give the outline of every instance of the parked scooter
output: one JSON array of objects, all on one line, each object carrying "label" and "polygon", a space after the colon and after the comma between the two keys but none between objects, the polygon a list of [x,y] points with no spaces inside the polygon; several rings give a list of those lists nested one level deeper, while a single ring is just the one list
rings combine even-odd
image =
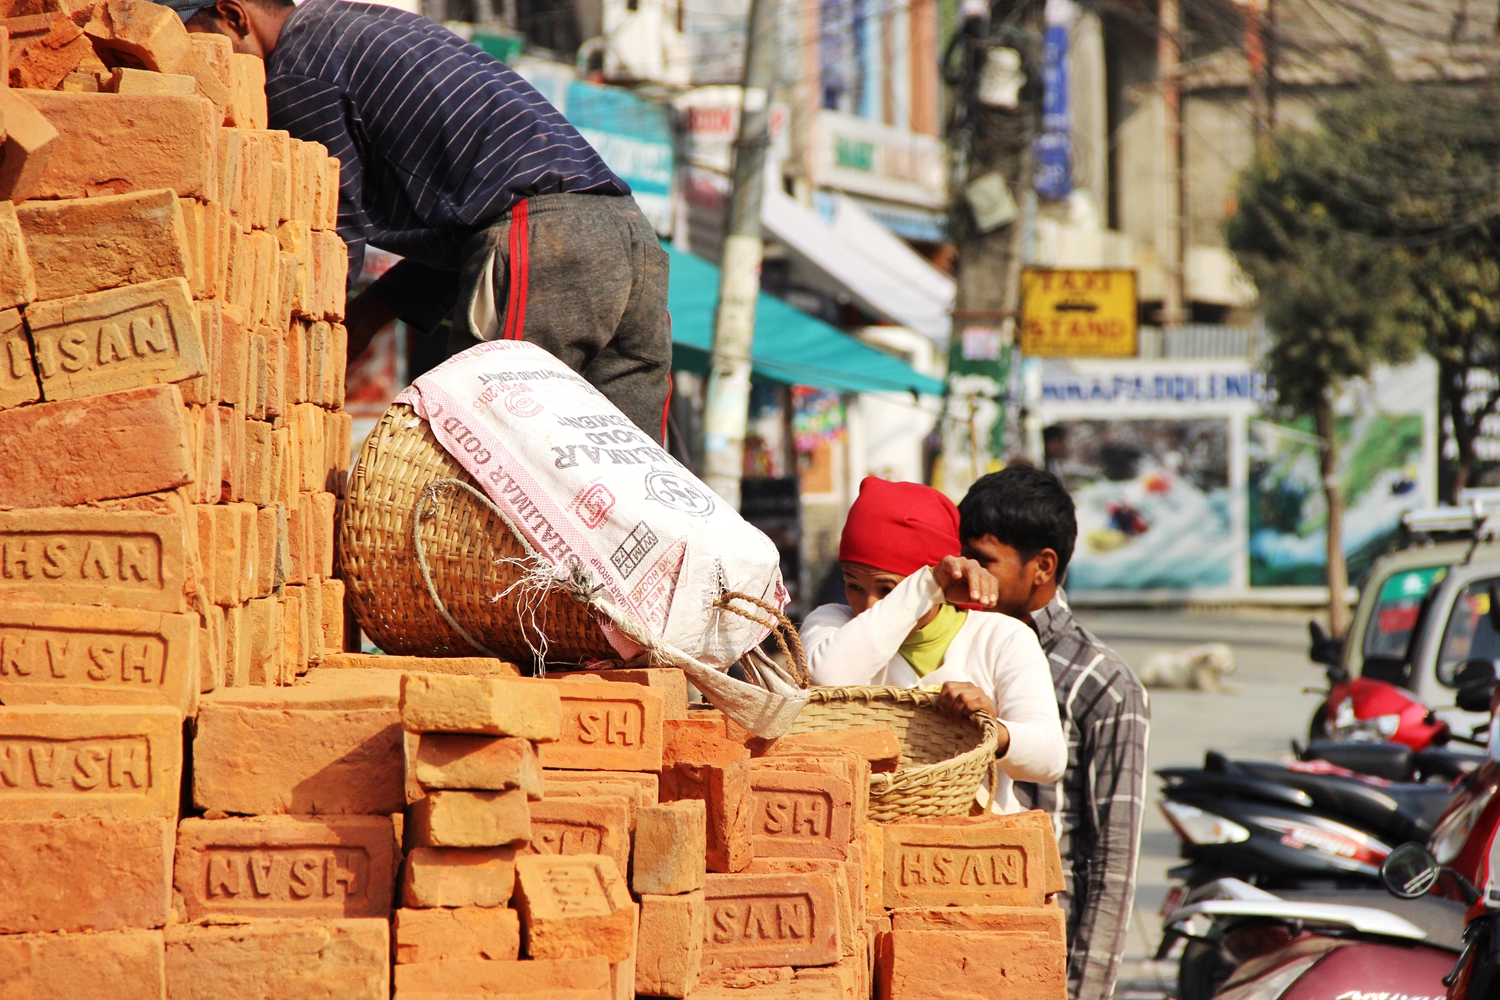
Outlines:
[{"label": "parked scooter", "polygon": [[1381,879],[1388,891],[1399,899],[1423,901],[1441,897],[1466,907],[1462,949],[1452,970],[1443,979],[1448,1000],[1491,1000],[1500,995],[1500,795],[1500,727],[1495,718],[1500,704],[1500,693],[1492,679],[1488,685],[1470,687],[1459,693],[1462,701],[1466,694],[1472,712],[1483,695],[1491,712],[1489,758],[1464,784],[1464,788],[1441,821],[1427,846],[1410,842],[1394,849],[1381,866]]}]

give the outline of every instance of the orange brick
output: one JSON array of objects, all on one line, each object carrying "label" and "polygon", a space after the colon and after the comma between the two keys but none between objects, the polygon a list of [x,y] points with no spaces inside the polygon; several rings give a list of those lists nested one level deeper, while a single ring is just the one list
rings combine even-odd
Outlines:
[{"label": "orange brick", "polygon": [[705,803],[700,800],[685,800],[642,809],[637,818],[632,871],[632,887],[637,894],[674,895],[702,888],[704,884],[707,844]]},{"label": "orange brick", "polygon": [[313,576],[308,579],[303,591],[304,632],[308,661],[311,666],[317,665],[323,657],[322,636],[322,622],[323,618],[322,605],[322,578]]},{"label": "orange brick", "polygon": [[206,299],[208,289],[204,255],[205,245],[205,206],[195,199],[178,199],[184,225],[184,233],[187,251],[186,266],[186,276],[195,299]]},{"label": "orange brick", "polygon": [[548,682],[556,687],[562,700],[563,726],[558,741],[542,748],[543,765],[549,768],[638,771],[661,771],[663,764],[662,695],[658,692],[638,685],[603,682]]},{"label": "orange brick", "polygon": [[324,211],[321,228],[332,231],[337,229],[341,163],[337,157],[330,156],[324,161],[325,181],[324,189],[327,194],[324,200]]},{"label": "orange brick", "polygon": [[403,809],[401,728],[396,710],[323,711],[221,704],[210,696],[200,705],[194,745],[193,799],[199,808],[242,814],[390,815]]},{"label": "orange brick", "polygon": [[8,308],[28,303],[37,298],[37,285],[34,265],[30,258],[23,231],[14,206],[8,202],[0,202],[0,308]]},{"label": "orange brick", "polygon": [[476,676],[519,677],[519,670],[515,665],[502,660],[486,657],[427,657],[339,652],[326,657],[322,667],[329,668],[367,670],[386,670],[423,673],[450,673]]},{"label": "orange brick", "polygon": [[519,957],[520,927],[518,912],[505,907],[484,907],[470,906],[455,908],[408,908],[395,910],[393,929],[396,964],[450,960],[516,961]]},{"label": "orange brick", "polygon": [[703,956],[707,907],[703,889],[679,895],[642,895],[640,899],[639,945],[635,965],[635,992],[640,995],[680,998],[688,997],[696,987]]},{"label": "orange brick", "polygon": [[849,844],[855,831],[853,793],[848,781],[829,775],[787,770],[767,765],[767,759],[751,761],[752,820],[751,829],[753,850],[756,857],[848,858]]},{"label": "orange brick", "polygon": [[227,111],[227,115],[231,123],[241,128],[252,129],[265,129],[267,125],[267,115],[264,62],[258,57],[234,53],[231,63],[233,81]]},{"label": "orange brick", "polygon": [[36,277],[37,299],[57,299],[141,282],[192,277],[188,223],[176,196],[168,188],[117,195],[56,201],[32,201],[15,208]]},{"label": "orange brick", "polygon": [[224,665],[224,686],[229,687],[243,687],[248,683],[251,648],[247,604],[225,609],[225,636],[226,658]]},{"label": "orange brick", "polygon": [[712,872],[735,872],[743,869],[752,859],[750,783],[749,760],[741,759],[719,764],[693,764],[678,762],[661,773],[661,801],[704,800],[707,813],[707,869]]},{"label": "orange brick", "polygon": [[6,137],[0,149],[0,197],[13,203],[19,203],[35,195],[48,170],[53,152],[58,148],[60,136],[57,128],[20,94],[0,87],[0,112],[4,118]]},{"label": "orange brick", "polygon": [[[245,419],[242,412],[230,406],[220,406],[219,423],[220,438],[219,499],[224,502],[239,503],[242,499],[245,456]],[[246,549],[247,554],[254,550]]]},{"label": "orange brick", "polygon": [[252,335],[251,387],[247,387],[247,393],[253,388],[253,404],[251,404],[251,416],[257,420],[267,420],[267,400],[269,388],[268,381],[269,375],[266,338],[258,332]]},{"label": "orange brick", "polygon": [[[346,327],[340,323],[333,323],[330,347],[333,381],[328,406],[341,409],[345,403],[347,364],[348,340]],[[348,452],[347,446],[345,452],[346,456]]]},{"label": "orange brick", "polygon": [[528,840],[531,834],[529,808],[525,792],[518,790],[500,792],[436,790],[409,806],[407,832],[416,846],[435,847],[487,847],[512,845]]},{"label": "orange brick", "polygon": [[870,766],[860,753],[850,748],[839,746],[826,746],[810,752],[794,747],[783,748],[773,742],[762,757],[757,758],[752,767],[762,769],[779,769],[828,775],[848,782],[852,797],[851,831],[861,829],[868,819],[870,777]]},{"label": "orange brick", "polygon": [[244,500],[263,507],[274,502],[272,486],[272,426],[262,421],[249,420],[244,423],[244,469],[241,490]]},{"label": "orange brick", "polygon": [[73,1000],[159,1000],[166,995],[162,931],[150,930],[126,930],[95,934],[28,934],[0,936],[0,970],[4,970],[5,996],[21,998],[69,998]]},{"label": "orange brick", "polygon": [[0,312],[0,347],[5,355],[0,360],[0,409],[15,407],[39,401],[41,396],[32,358],[31,346],[24,329],[21,314],[15,308]]},{"label": "orange brick", "polygon": [[707,877],[705,892],[708,908],[705,959],[727,967],[765,967],[826,965],[839,961],[841,950],[835,877],[824,874],[712,874]]},{"label": "orange brick", "polygon": [[401,678],[401,702],[403,725],[411,732],[463,732],[479,734],[516,736],[537,741],[556,740],[561,727],[561,708],[556,686],[538,680],[421,673],[407,673]]},{"label": "orange brick", "polygon": [[1059,1000],[1067,996],[1065,935],[1061,908],[1029,908],[1020,912],[999,908],[945,908],[939,911],[897,911],[896,926],[883,940],[883,952],[877,965],[881,996],[897,1000],[933,1000],[952,996],[979,995],[1009,1000],[1038,997]]},{"label": "orange brick", "polygon": [[919,906],[1039,906],[1044,902],[1046,870],[1043,833],[1033,828],[1008,828],[995,823],[942,824],[910,820],[885,825],[882,832],[885,853],[883,905],[888,908]]},{"label": "orange brick", "polygon": [[63,400],[182,380],[207,373],[207,363],[196,311],[185,279],[175,278],[34,304],[26,312],[26,322],[34,343],[44,399]]},{"label": "orange brick", "polygon": [[900,742],[893,728],[887,725],[866,725],[819,731],[782,737],[777,742],[778,749],[798,748],[812,750],[828,746],[839,746],[855,750],[871,764],[871,770],[878,773],[891,772],[897,769],[901,754]]},{"label": "orange brick", "polygon": [[200,609],[199,654],[199,693],[210,692],[224,685],[226,648],[226,633],[224,609],[216,605],[206,604]]},{"label": "orange brick", "polygon": [[411,765],[416,779],[425,789],[457,789],[502,791],[519,788],[532,800],[542,799],[542,771],[530,740],[516,738],[430,733],[421,737]]},{"label": "orange brick", "polygon": [[281,605],[275,597],[269,596],[247,602],[246,609],[250,648],[250,657],[247,684],[254,686],[265,686],[279,683],[282,674],[283,632]]},{"label": "orange brick", "polygon": [[306,622],[302,602],[304,589],[300,586],[291,585],[284,588],[281,595],[283,632],[282,661],[283,672],[280,683],[291,684],[295,677],[305,673],[308,668],[305,628]]},{"label": "orange brick", "polygon": [[216,376],[220,384],[218,398],[221,402],[232,405],[244,412],[251,406],[251,344],[252,330],[248,314],[239,308],[231,306],[222,308],[222,322],[221,345],[215,356]]},{"label": "orange brick", "polygon": [[447,1000],[452,998],[498,995],[504,998],[534,996],[540,1000],[595,1000],[607,995],[610,982],[608,963],[600,957],[586,959],[503,961],[453,959],[394,966],[393,977],[398,1000],[413,996],[421,1000],[435,996]]},{"label": "orange brick", "polygon": [[274,997],[278,1000],[325,1000],[333,995],[345,1000],[389,1000],[389,928],[385,919],[328,919],[265,919],[222,925],[174,925],[166,930],[167,997],[177,1000],[222,1000],[229,997]]},{"label": "orange brick", "polygon": [[533,958],[558,959],[600,956],[611,962],[623,962],[633,954],[637,913],[621,873],[610,858],[593,855],[566,856],[534,855],[516,858],[516,898],[525,928],[527,954]]},{"label": "orange brick", "polygon": [[280,505],[268,505],[257,508],[256,592],[255,597],[265,597],[270,595],[275,587],[285,584],[285,575],[280,565],[286,518],[285,508]]},{"label": "orange brick", "polygon": [[530,844],[517,853],[548,855],[602,855],[611,859],[620,873],[629,871],[631,844],[629,825],[630,800],[622,797],[593,796],[548,799],[530,804],[531,833]]},{"label": "orange brick", "polygon": [[203,60],[216,75],[227,91],[232,83],[232,61],[233,45],[227,37],[213,33],[201,33],[189,32],[189,38],[194,48]]},{"label": "orange brick", "polygon": [[295,257],[290,254],[278,252],[276,256],[276,296],[268,323],[274,330],[281,331],[288,329],[290,325],[299,277],[299,266]]},{"label": "orange brick", "polygon": [[78,67],[85,56],[91,52],[90,41],[68,15],[58,12],[22,17],[6,18],[5,23],[9,36],[9,83],[11,87],[54,90]]},{"label": "orange brick", "polygon": [[[199,98],[168,95],[117,95],[26,90],[17,93],[57,129],[58,137],[52,155],[29,197],[73,198],[170,188],[179,196],[213,200],[217,192],[212,126],[212,105]],[[120,142],[120,135],[131,135],[132,142]]]},{"label": "orange brick", "polygon": [[544,774],[545,796],[565,796],[581,794],[619,794],[627,787],[636,796],[637,809],[658,805],[660,781],[658,774],[636,772],[547,770]]},{"label": "orange brick", "polygon": [[7,888],[0,896],[0,934],[93,930],[102,932],[128,928],[156,929],[168,920],[174,822],[158,818],[132,819],[81,817],[34,820],[0,821],[0,884]]},{"label": "orange brick", "polygon": [[884,874],[884,852],[883,829],[881,825],[876,823],[867,823],[863,829],[863,842],[861,848],[863,887],[866,911],[871,914],[882,912],[883,908]]},{"label": "orange brick", "polygon": [[841,949],[843,956],[853,956],[857,942],[856,928],[863,925],[865,915],[855,906],[856,894],[862,887],[861,875],[855,863],[826,859],[790,858],[766,858],[756,857],[745,870],[745,874],[770,875],[799,874],[823,874],[832,879],[835,891],[835,903]]},{"label": "orange brick", "polygon": [[515,881],[515,848],[458,849],[417,847],[411,850],[406,859],[402,895],[403,905],[410,907],[503,907],[510,901]]},{"label": "orange brick", "polygon": [[[688,714],[687,680],[682,670],[674,668],[631,668],[561,672],[550,675],[559,680],[583,680],[594,679],[614,682],[639,684],[654,689],[662,695],[664,719],[686,719]],[[341,399],[332,405],[343,405]],[[344,352],[340,351],[338,356],[342,357]]]},{"label": "orange brick", "polygon": [[240,603],[240,583],[243,573],[242,562],[251,555],[242,551],[243,533],[242,519],[245,515],[241,506],[221,504],[203,508],[214,521],[213,531],[212,580],[214,588],[210,596],[213,602],[221,606],[230,606]]},{"label": "orange brick", "polygon": [[179,824],[174,882],[182,897],[189,921],[213,914],[265,917],[387,917],[392,902],[394,862],[394,835],[390,817],[359,816],[325,817],[268,816],[224,819],[185,819]]},{"label": "orange brick", "polygon": [[312,575],[323,577],[331,576],[334,571],[334,531],[338,498],[331,493],[315,492],[308,495],[308,501],[303,505],[308,508],[309,566]]},{"label": "orange brick", "polygon": [[328,578],[322,581],[322,616],[321,629],[323,645],[323,665],[327,666],[329,652],[342,650],[344,641],[345,613],[345,586],[343,580]]},{"label": "orange brick", "polygon": [[159,817],[176,821],[182,764],[181,713],[169,706],[66,707],[51,705],[14,705],[0,708],[0,806],[9,820],[98,815],[119,819]]}]

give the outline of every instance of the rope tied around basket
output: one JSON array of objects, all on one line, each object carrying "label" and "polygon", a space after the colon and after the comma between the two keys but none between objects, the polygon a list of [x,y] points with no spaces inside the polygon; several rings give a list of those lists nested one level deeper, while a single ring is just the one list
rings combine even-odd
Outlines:
[{"label": "rope tied around basket", "polygon": [[[737,591],[726,591],[714,602],[716,608],[758,623],[767,628],[785,658],[794,679],[802,689],[808,689],[811,680],[800,635],[791,620],[778,608],[768,602]],[[733,606],[731,602],[737,600],[753,605],[765,613],[764,617]]]}]

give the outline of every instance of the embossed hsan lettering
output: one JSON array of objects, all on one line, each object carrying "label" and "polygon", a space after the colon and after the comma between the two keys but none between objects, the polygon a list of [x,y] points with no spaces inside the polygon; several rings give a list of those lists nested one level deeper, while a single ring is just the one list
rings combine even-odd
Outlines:
[{"label": "embossed hsan lettering", "polygon": [[827,795],[816,793],[801,793],[788,791],[760,792],[757,797],[761,805],[761,831],[767,835],[801,838],[828,838],[831,834],[830,819],[832,804]]},{"label": "embossed hsan lettering", "polygon": [[70,686],[89,686],[158,687],[164,683],[168,648],[160,636],[113,635],[105,633],[61,630],[9,628],[0,630],[0,677],[12,682],[55,685],[62,681]]},{"label": "embossed hsan lettering", "polygon": [[38,366],[44,379],[126,363],[153,362],[163,355],[176,353],[174,329],[166,309],[162,304],[151,304],[140,310],[61,326],[33,328]]},{"label": "embossed hsan lettering", "polygon": [[258,901],[270,904],[303,903],[314,905],[364,899],[368,891],[370,858],[363,848],[305,846],[250,849],[233,847],[208,847],[202,871],[204,899],[209,903],[235,901],[241,905]]},{"label": "embossed hsan lettering", "polygon": [[5,581],[20,582],[46,580],[73,582],[138,585],[159,588],[161,584],[160,539],[150,535],[80,534],[17,534],[6,537],[0,544],[0,573]]},{"label": "embossed hsan lettering", "polygon": [[617,706],[593,707],[581,710],[578,715],[579,742],[594,745],[601,741],[610,746],[632,747],[641,745],[643,734],[643,716],[639,706],[626,704]]},{"label": "embossed hsan lettering", "polygon": [[714,944],[734,947],[778,945],[808,940],[812,926],[811,905],[806,897],[750,897],[732,901],[715,901],[708,935]]},{"label": "embossed hsan lettering", "polygon": [[974,888],[1025,888],[1025,855],[1021,849],[1013,847],[996,847],[983,849],[943,848],[913,848],[900,852],[900,884],[904,887],[945,887],[956,886]]},{"label": "embossed hsan lettering", "polygon": [[57,740],[38,737],[0,737],[0,800],[8,792],[116,793],[143,794],[152,788],[149,743],[143,735],[73,740]]}]

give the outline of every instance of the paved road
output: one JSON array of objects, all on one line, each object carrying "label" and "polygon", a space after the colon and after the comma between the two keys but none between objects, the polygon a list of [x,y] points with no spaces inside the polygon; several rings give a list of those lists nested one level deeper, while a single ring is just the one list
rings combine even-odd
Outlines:
[{"label": "paved road", "polygon": [[[1235,651],[1237,671],[1230,679],[1231,693],[1153,689],[1150,693],[1153,720],[1149,757],[1152,770],[1168,766],[1200,764],[1206,749],[1217,749],[1239,758],[1278,760],[1290,755],[1289,744],[1293,738],[1303,739],[1319,698],[1302,690],[1322,684],[1322,670],[1306,660],[1308,612],[1254,609],[1190,611],[1078,610],[1078,617],[1134,666],[1151,653],[1211,642],[1227,642]],[[1157,778],[1149,779],[1150,799],[1146,813],[1135,914],[1118,998],[1144,1000],[1169,993],[1175,982],[1175,964],[1148,962],[1160,938],[1159,910],[1168,888],[1167,870],[1178,864],[1177,839],[1156,805]]]}]

